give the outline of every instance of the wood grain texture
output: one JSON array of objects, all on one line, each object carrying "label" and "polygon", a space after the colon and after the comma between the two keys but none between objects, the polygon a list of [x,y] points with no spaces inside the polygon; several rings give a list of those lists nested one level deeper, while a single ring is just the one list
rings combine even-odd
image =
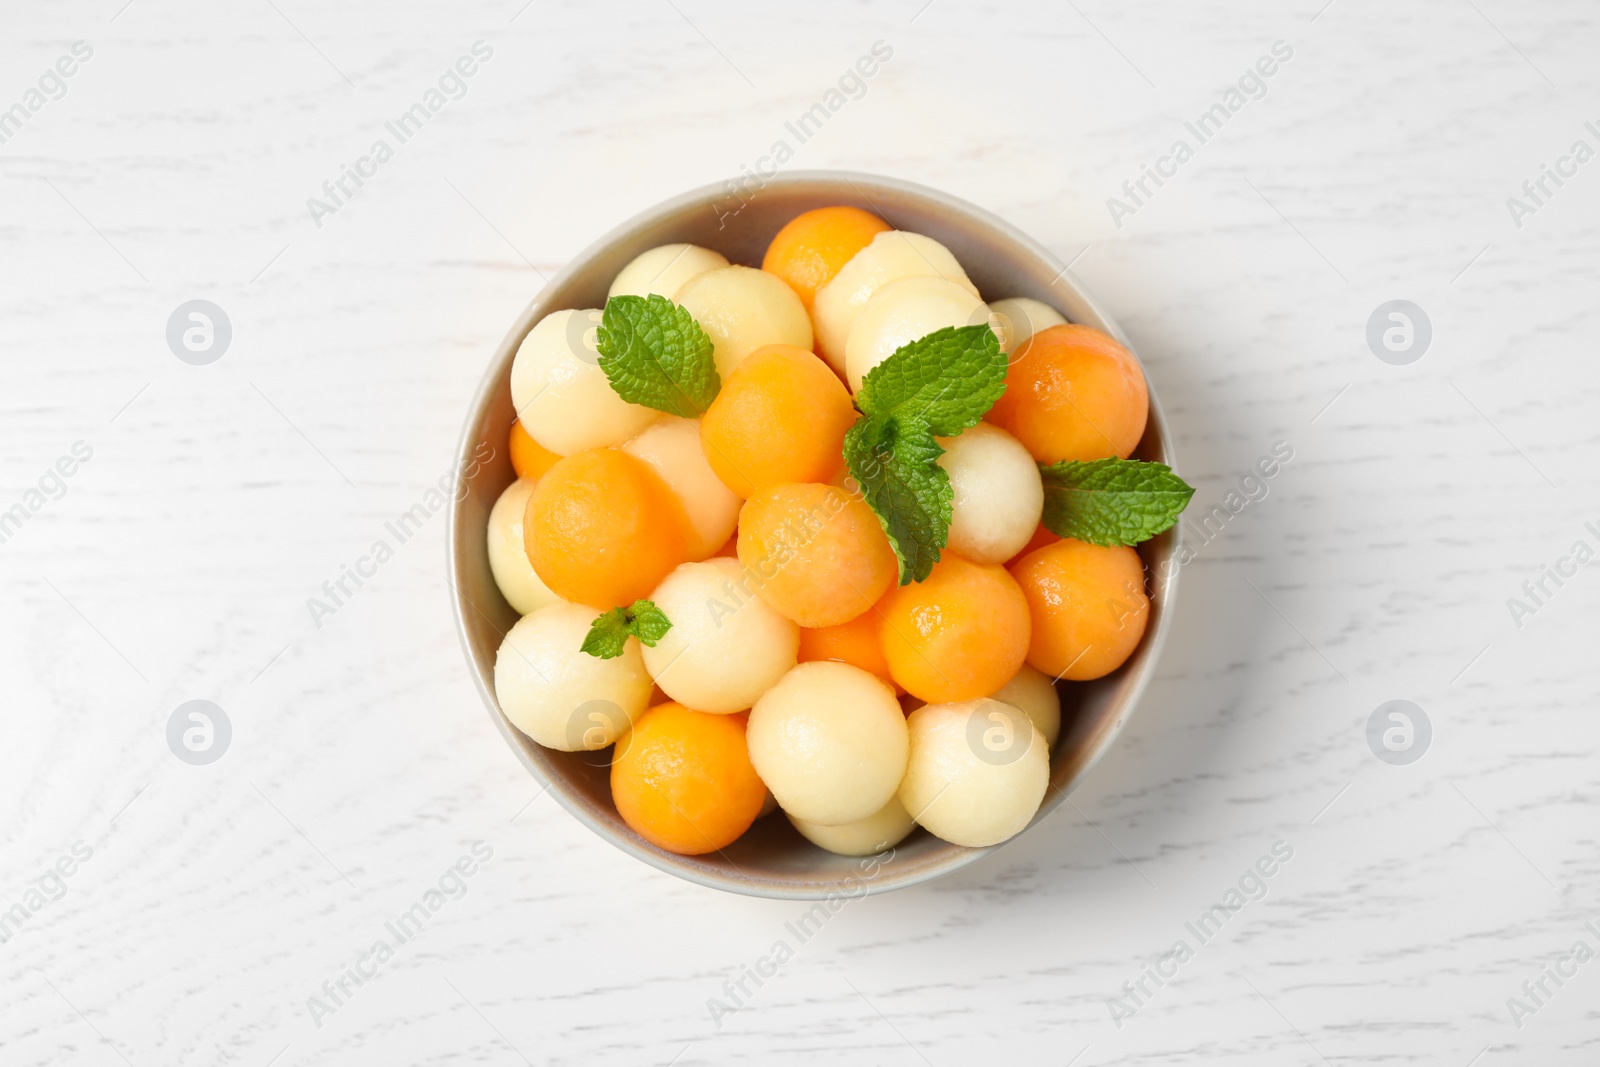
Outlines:
[{"label": "wood grain texture", "polygon": [[[1517,1026],[1506,1003],[1600,924],[1594,650],[1600,569],[1584,566],[1518,628],[1505,603],[1600,521],[1594,410],[1600,402],[1600,162],[1589,161],[1518,228],[1505,202],[1600,124],[1599,25],[1584,0],[1380,3],[836,3],[780,11],[728,2],[203,5],[108,1],[7,9],[0,110],[12,106],[80,39],[94,54],[1,148],[0,512],[13,506],[79,440],[93,455],[0,549],[6,732],[0,748],[0,912],[21,901],[78,841],[93,853],[0,949],[0,1060],[7,1064],[715,1064],[832,1058],[847,1063],[1592,1065],[1600,1039],[1600,962],[1586,962]],[[752,167],[876,40],[894,51],[866,87],[795,153],[793,167],[850,167],[922,181],[996,211],[1058,252],[1131,335],[1173,425],[1182,470],[1209,511],[1281,440],[1294,456],[1190,563],[1160,677],[1116,749],[1052,818],[987,861],[928,887],[847,903],[719,1023],[707,1013],[806,909],[716,894],[658,874],[595,839],[532,786],[479,706],[449,620],[439,515],[319,628],[305,606],[447,470],[465,406],[491,349],[546,275],[639,208]],[[305,207],[479,40],[494,50],[465,87],[320,227]],[[1105,206],[1279,40],[1294,56],[1120,228]],[[314,1019],[307,1002],[366,952],[480,840],[494,855],[330,1017]],[[168,715],[194,697],[221,704],[235,728],[229,753],[207,768],[179,763],[164,740]],[[222,305],[235,332],[224,358],[201,368],[177,361],[163,336],[172,309],[195,297]],[[1389,767],[1367,749],[1367,716],[1396,697],[1425,707],[1436,736],[1420,763]],[[1421,304],[1435,336],[1419,363],[1390,367],[1366,348],[1367,316],[1392,298]],[[1294,855],[1202,946],[1190,924],[1281,840]],[[1182,938],[1195,952],[1120,1025],[1107,1006]]]}]

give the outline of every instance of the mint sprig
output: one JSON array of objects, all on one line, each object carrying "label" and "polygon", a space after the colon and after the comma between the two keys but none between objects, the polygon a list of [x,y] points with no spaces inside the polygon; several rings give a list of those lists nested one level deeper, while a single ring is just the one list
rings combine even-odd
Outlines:
[{"label": "mint sprig", "polygon": [[626,607],[616,607],[596,617],[581,647],[581,652],[603,659],[615,658],[623,653],[629,637],[637,638],[642,644],[653,647],[672,627],[671,620],[649,599],[640,599]]},{"label": "mint sprig", "polygon": [[843,456],[895,550],[899,563],[899,585],[925,580],[946,545],[952,516],[953,491],[947,473],[936,462],[944,450],[935,438],[953,436],[976,424],[1004,391],[1008,360],[987,324],[944,328],[903,346],[865,376],[855,404],[863,415],[845,435]]},{"label": "mint sprig", "polygon": [[685,418],[702,416],[721,387],[710,339],[686,309],[654,293],[647,297],[620,295],[607,300],[597,332],[598,363],[616,393],[626,401]]},{"label": "mint sprig", "polygon": [[1162,463],[1112,458],[1089,461],[1063,461],[1040,467],[1044,488],[1043,524],[1056,535],[1100,545],[1136,545],[1172,527],[1196,491]]}]

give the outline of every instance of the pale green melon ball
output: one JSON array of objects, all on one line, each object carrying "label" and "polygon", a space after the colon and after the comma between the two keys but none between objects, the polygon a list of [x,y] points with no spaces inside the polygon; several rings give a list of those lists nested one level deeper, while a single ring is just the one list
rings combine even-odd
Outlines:
[{"label": "pale green melon ball", "polygon": [[1040,523],[1044,498],[1040,470],[1028,450],[1009,433],[986,422],[980,422],[957,436],[937,439],[946,452],[936,461],[948,474],[953,491],[952,518],[947,541],[949,550],[978,563],[1005,563],[1025,547]]},{"label": "pale green melon ball", "polygon": [[1013,354],[1034,334],[1051,326],[1064,324],[1067,320],[1053,308],[1043,302],[1029,298],[1009,298],[990,303],[990,309],[1002,325],[1006,351]]},{"label": "pale green melon ball", "polygon": [[797,665],[757,700],[748,719],[747,740],[752,764],[787,814],[811,824],[839,826],[868,818],[881,811],[896,792],[907,765],[907,724],[890,686],[860,668],[833,661],[816,661]]},{"label": "pale green melon ball", "polygon": [[1025,664],[1005,686],[991,695],[992,699],[1017,707],[1025,713],[1044,738],[1048,749],[1053,748],[1061,732],[1061,714],[1060,697],[1050,677],[1037,669]]},{"label": "pale green melon ball", "polygon": [[836,854],[851,856],[875,855],[899,843],[915,828],[915,824],[898,797],[894,795],[880,811],[862,820],[837,826],[826,826],[807,822],[789,814],[789,821],[805,837],[814,844]]},{"label": "pale green melon ball", "polygon": [[595,343],[598,309],[554,311],[535,325],[520,345],[513,362],[510,379],[513,402],[519,419],[531,437],[545,448],[564,457],[585,449],[618,445],[643,429],[658,413],[650,408],[629,403],[617,395],[599,365]]},{"label": "pale green melon ball", "polygon": [[846,377],[852,392],[858,392],[868,371],[890,357],[900,347],[943,328],[973,325],[986,322],[990,311],[980,298],[962,285],[946,278],[919,275],[890,282],[878,288],[856,316],[846,343],[845,356]]},{"label": "pale green melon ball", "polygon": [[729,266],[728,260],[717,252],[691,244],[676,243],[659,246],[640,254],[619,272],[608,291],[608,298],[623,295],[647,296],[654,293],[672,300],[680,287],[692,277],[709,270]]},{"label": "pale green melon ball", "polygon": [[526,615],[561,599],[547,587],[534,570],[527,555],[524,539],[523,520],[528,499],[537,483],[536,479],[522,478],[515,481],[502,492],[491,511],[487,528],[487,549],[492,574],[500,591],[510,605],[521,615]]},{"label": "pale green melon ball", "polygon": [[985,847],[1003,842],[1026,827],[1038,809],[1049,783],[1049,756],[1046,741],[1021,709],[986,698],[966,702],[924,705],[908,717],[910,755],[899,798],[916,821],[940,839],[966,847]]},{"label": "pale green melon ball", "polygon": [[813,344],[812,322],[800,298],[779,277],[758,269],[734,265],[706,271],[689,280],[679,290],[674,300],[688,311],[712,341],[717,371],[724,380],[754,349],[771,344],[786,344],[810,350]]},{"label": "pale green melon ball", "polygon": [[565,751],[596,750],[612,743],[647,706],[653,688],[636,640],[630,637],[622,655],[605,660],[579,651],[597,614],[596,610],[559,601],[523,617],[506,635],[497,654],[494,675],[497,702],[509,721],[542,746]]}]

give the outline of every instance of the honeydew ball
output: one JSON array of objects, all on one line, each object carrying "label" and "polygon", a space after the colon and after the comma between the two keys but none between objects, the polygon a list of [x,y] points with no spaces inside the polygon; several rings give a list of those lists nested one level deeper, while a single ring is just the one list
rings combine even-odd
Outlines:
[{"label": "honeydew ball", "polygon": [[1026,827],[1038,809],[1049,783],[1049,758],[1046,740],[1021,709],[988,698],[964,702],[924,705],[907,718],[911,753],[898,796],[918,823],[944,841],[968,847],[985,847],[1005,841]]},{"label": "honeydew ball", "polygon": [[498,588],[511,607],[523,616],[560,600],[536,574],[529,559],[524,542],[523,522],[527,501],[536,484],[536,479],[520,478],[504,490],[494,504],[489,517],[487,531],[487,548],[491,571]]},{"label": "honeydew ball", "polygon": [[946,451],[936,460],[949,476],[953,492],[952,515],[947,548],[977,563],[1005,563],[1023,549],[1038,528],[1043,507],[1043,490],[1040,472],[1030,453],[1019,441],[998,427],[982,421],[957,436],[937,439]]},{"label": "honeydew ball", "polygon": [[840,375],[846,374],[846,346],[856,317],[876,291],[884,285],[903,278],[917,276],[941,277],[961,285],[977,296],[978,292],[952,253],[940,243],[924,235],[902,231],[886,231],[877,235],[870,244],[850,259],[832,280],[817,290],[812,307],[820,353]]},{"label": "honeydew ball", "polygon": [[993,694],[990,698],[1021,709],[1044,738],[1047,748],[1053,748],[1060,735],[1061,725],[1060,697],[1050,677],[1042,672],[1025,664],[1007,684]]},{"label": "honeydew ball", "polygon": [[812,322],[797,294],[775,275],[746,266],[728,266],[702,272],[684,284],[673,299],[686,309],[712,340],[716,368],[724,379],[750,352],[769,344],[788,344],[810,351],[813,344]]},{"label": "honeydew ball", "polygon": [[796,830],[814,844],[836,854],[851,856],[863,856],[876,854],[899,843],[915,828],[915,823],[896,795],[878,812],[862,820],[837,826],[823,826],[788,815],[789,820]]},{"label": "honeydew ball", "polygon": [[716,252],[693,244],[676,243],[655,247],[635,257],[614,279],[608,292],[608,298],[623,295],[647,296],[653,294],[673,299],[678,289],[691,278],[708,270],[729,266],[728,259]]},{"label": "honeydew ball", "polygon": [[833,661],[816,661],[796,665],[754,703],[748,723],[747,740],[751,761],[787,815],[821,826],[840,826],[869,818],[881,811],[897,791],[907,766],[908,744],[906,721],[892,690],[884,681],[857,667]]},{"label": "honeydew ball", "polygon": [[859,392],[863,378],[871,369],[891,356],[900,347],[942,328],[983,323],[990,317],[987,305],[967,287],[945,278],[930,276],[915,276],[892,281],[879,288],[860,310],[851,328],[845,351],[846,378],[852,392]]},{"label": "honeydew ball", "polygon": [[650,466],[678,499],[688,520],[688,555],[691,560],[700,560],[715,554],[728,540],[735,530],[742,501],[723,483],[710,466],[702,447],[699,421],[664,415],[623,445],[622,449]]},{"label": "honeydew ball", "polygon": [[643,648],[644,663],[658,686],[672,699],[694,710],[727,715],[748,708],[797,663],[799,628],[749,591],[743,569],[735,558],[717,557],[678,566],[649,596],[673,625],[654,647]]},{"label": "honeydew ball", "polygon": [[590,448],[616,446],[639,432],[659,414],[655,410],[624,401],[614,390],[598,364],[595,336],[601,313],[596,309],[555,311],[544,318],[524,338],[513,361],[510,380],[513,402],[520,421],[534,441],[562,457]]},{"label": "honeydew ball", "polygon": [[1008,353],[1014,353],[1035,333],[1051,326],[1064,324],[1067,320],[1053,308],[1043,302],[1029,298],[1008,298],[990,303],[990,309],[1004,329],[1005,349]]},{"label": "honeydew ball", "polygon": [[522,618],[506,635],[497,654],[494,675],[496,697],[501,709],[514,726],[543,746],[563,751],[597,750],[614,742],[646,708],[653,688],[636,639],[629,638],[622,655],[605,660],[579,651],[597,611],[567,602],[556,602]]}]

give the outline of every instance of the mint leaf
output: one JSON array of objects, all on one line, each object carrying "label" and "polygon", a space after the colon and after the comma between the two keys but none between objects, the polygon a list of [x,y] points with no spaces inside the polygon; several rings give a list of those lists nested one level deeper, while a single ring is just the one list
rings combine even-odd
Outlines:
[{"label": "mint leaf", "polygon": [[970,326],[943,328],[899,348],[890,358],[868,371],[856,401],[861,411],[869,415],[897,416],[904,421],[921,421],[937,436],[954,436],[976,424],[1004,391],[1008,360],[987,323]]},{"label": "mint leaf", "polygon": [[1114,458],[1086,461],[1064,461],[1040,467],[1044,488],[1043,524],[1059,536],[1101,545],[1136,545],[1173,526],[1195,491],[1164,464]]},{"label": "mint leaf", "polygon": [[629,637],[636,637],[641,643],[652,647],[671,629],[672,623],[654,603],[647,599],[638,599],[630,606],[612,608],[595,619],[579,651],[604,660],[622,655]]},{"label": "mint leaf", "polygon": [[862,487],[863,497],[878,517],[899,559],[899,585],[925,580],[946,544],[952,515],[953,492],[946,471],[935,462],[944,451],[925,424],[892,416],[864,416],[845,434],[844,453],[849,468]]},{"label": "mint leaf", "polygon": [[900,586],[926,579],[946,546],[952,515],[953,492],[946,472],[936,462],[944,450],[934,438],[954,436],[975,425],[1004,391],[1008,360],[988,325],[943,328],[905,345],[866,374],[855,402],[863,415],[845,436],[844,453],[850,471],[862,487],[865,500],[875,512],[898,557]]},{"label": "mint leaf", "polygon": [[597,334],[598,363],[617,394],[627,401],[686,418],[702,416],[720,389],[720,379],[714,362],[712,342],[686,309],[654,293],[648,297],[624,295],[608,299]]}]

